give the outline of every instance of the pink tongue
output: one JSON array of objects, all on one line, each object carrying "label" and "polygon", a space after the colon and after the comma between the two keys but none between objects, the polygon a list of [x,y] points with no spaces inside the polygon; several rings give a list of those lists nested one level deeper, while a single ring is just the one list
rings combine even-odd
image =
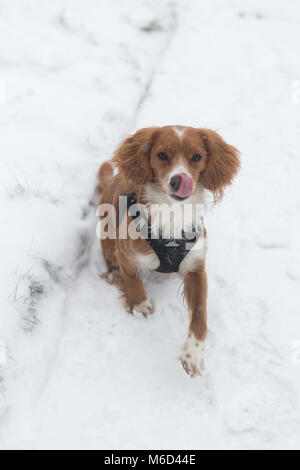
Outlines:
[{"label": "pink tongue", "polygon": [[175,193],[175,195],[181,198],[185,198],[190,196],[192,192],[193,188],[193,180],[187,174],[183,173],[180,174],[181,180],[181,182],[179,188]]}]

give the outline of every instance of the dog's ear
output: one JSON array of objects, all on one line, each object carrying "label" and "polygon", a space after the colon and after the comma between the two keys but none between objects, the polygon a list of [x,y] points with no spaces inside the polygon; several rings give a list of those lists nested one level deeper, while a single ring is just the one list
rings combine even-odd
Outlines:
[{"label": "dog's ear", "polygon": [[223,195],[225,187],[231,183],[240,166],[239,151],[234,147],[228,144],[214,131],[206,129],[200,129],[201,136],[206,150],[207,156],[206,166],[204,170],[200,175],[200,183],[207,189],[213,192],[215,201],[221,199]]},{"label": "dog's ear", "polygon": [[152,176],[152,172],[150,164],[150,154],[158,129],[156,126],[151,128],[144,128],[139,130],[134,134],[126,138],[121,144],[114,155],[112,161],[116,164],[122,181],[127,187],[135,188],[143,185],[150,180]]}]

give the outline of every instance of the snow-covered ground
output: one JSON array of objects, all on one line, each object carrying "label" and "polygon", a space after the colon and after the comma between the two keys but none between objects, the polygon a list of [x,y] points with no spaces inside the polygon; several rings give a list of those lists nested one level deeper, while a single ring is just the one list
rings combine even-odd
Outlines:
[{"label": "snow-covered ground", "polygon": [[[300,301],[299,180],[300,78],[299,61],[300,27],[300,6],[294,0],[246,0],[178,1],[140,0],[20,0],[16,2],[0,0],[0,199],[2,219],[0,277],[0,448],[300,448]],[[105,268],[95,233],[96,222],[94,189],[98,165],[110,156],[122,137],[141,126],[181,124],[217,129],[224,138],[242,151],[242,171],[222,203],[205,215],[209,238],[208,268],[209,286],[209,331],[205,377],[192,379],[185,374],[177,358],[186,334],[188,315],[180,299],[178,278],[168,279],[163,283],[148,279],[147,288],[156,304],[156,312],[150,319],[137,319],[126,314],[116,291],[97,276]]]}]

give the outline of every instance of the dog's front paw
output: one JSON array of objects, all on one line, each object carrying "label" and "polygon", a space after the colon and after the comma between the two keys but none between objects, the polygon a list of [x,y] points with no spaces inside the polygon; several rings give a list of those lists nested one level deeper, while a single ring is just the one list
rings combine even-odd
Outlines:
[{"label": "dog's front paw", "polygon": [[204,342],[199,340],[191,333],[190,333],[184,346],[182,354],[180,358],[182,365],[184,369],[189,375],[193,376],[195,375],[202,376],[204,371]]},{"label": "dog's front paw", "polygon": [[146,300],[134,306],[133,311],[133,313],[141,314],[145,317],[146,317],[150,314],[152,314],[154,310],[154,306],[152,301],[147,296]]}]

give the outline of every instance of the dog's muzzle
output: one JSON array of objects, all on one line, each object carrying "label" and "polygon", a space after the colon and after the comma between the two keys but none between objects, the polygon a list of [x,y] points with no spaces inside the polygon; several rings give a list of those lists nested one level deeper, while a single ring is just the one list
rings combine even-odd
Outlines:
[{"label": "dog's muzzle", "polygon": [[175,196],[180,199],[184,199],[188,197],[192,194],[193,188],[193,182],[192,178],[185,173],[181,173],[177,175],[175,175],[171,178],[170,183],[169,183],[172,195]]}]

